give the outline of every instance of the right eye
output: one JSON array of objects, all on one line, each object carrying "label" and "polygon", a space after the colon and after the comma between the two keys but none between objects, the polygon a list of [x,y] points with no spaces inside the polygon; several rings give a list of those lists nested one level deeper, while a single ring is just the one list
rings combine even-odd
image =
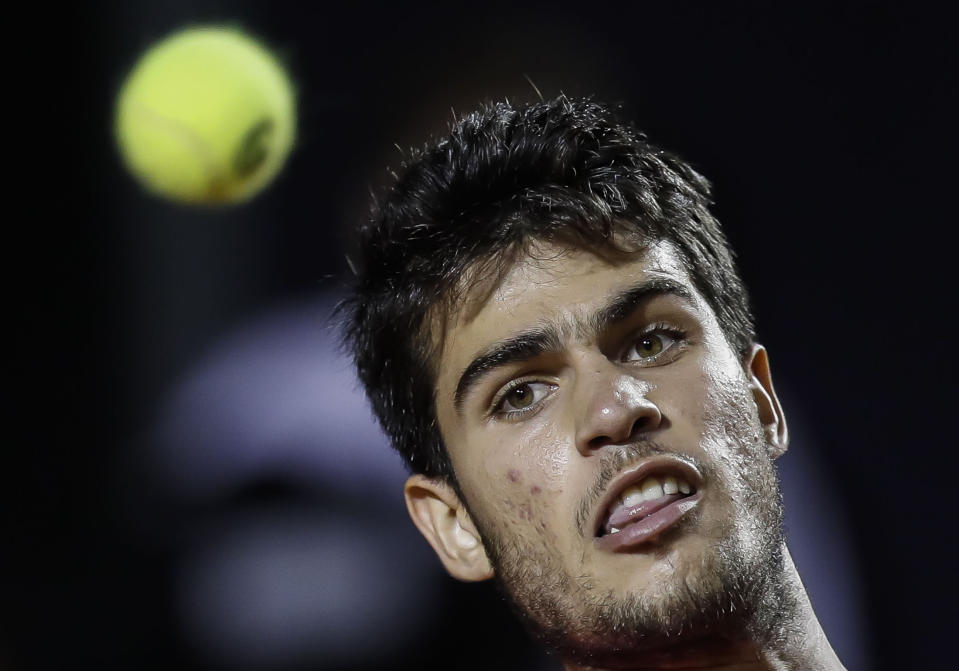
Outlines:
[{"label": "right eye", "polygon": [[543,382],[522,382],[509,388],[499,397],[494,405],[494,412],[510,417],[530,411],[536,408],[549,394],[556,386]]}]

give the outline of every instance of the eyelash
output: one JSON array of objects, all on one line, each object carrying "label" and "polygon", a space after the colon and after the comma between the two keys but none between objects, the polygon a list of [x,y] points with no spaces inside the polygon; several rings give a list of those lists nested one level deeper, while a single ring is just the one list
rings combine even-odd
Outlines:
[{"label": "eyelash", "polygon": [[662,365],[671,361],[683,350],[688,343],[686,331],[665,322],[657,322],[647,326],[634,337],[631,340],[628,346],[625,350],[622,358],[625,359],[625,353],[628,353],[642,338],[654,334],[660,334],[668,337],[674,341],[662,351],[649,359],[657,361],[668,354],[669,358],[656,365]]},{"label": "eyelash", "polygon": [[[633,338],[621,358],[625,360],[626,354],[643,338],[653,334],[662,334],[673,340],[663,351],[653,356],[650,360],[655,360],[669,353],[669,360],[663,361],[660,365],[670,362],[682,351],[687,343],[687,332],[664,322],[657,322],[646,327]],[[555,388],[555,384],[547,383],[537,378],[526,377],[514,380],[509,383],[496,395],[491,403],[490,417],[497,417],[508,420],[536,412],[543,406],[543,401],[534,402],[530,407],[522,409],[506,410],[502,408],[507,397],[516,389],[525,385],[538,384],[545,384]]]},{"label": "eyelash", "polygon": [[490,416],[506,419],[514,419],[522,415],[538,411],[543,405],[542,401],[536,402],[528,408],[523,409],[507,410],[501,409],[506,399],[514,390],[525,385],[538,384],[545,384],[551,387],[555,387],[555,384],[544,382],[540,379],[536,378],[519,378],[508,383],[494,398],[491,404],[491,409]]}]

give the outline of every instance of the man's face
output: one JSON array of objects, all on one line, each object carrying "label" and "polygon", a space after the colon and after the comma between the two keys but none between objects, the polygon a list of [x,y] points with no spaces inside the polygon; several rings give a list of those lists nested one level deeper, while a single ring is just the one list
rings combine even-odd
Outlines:
[{"label": "man's face", "polygon": [[728,344],[711,309],[693,286],[672,247],[658,243],[626,262],[610,263],[591,253],[541,245],[532,255],[517,262],[482,303],[464,306],[451,320],[442,347],[435,399],[439,423],[463,496],[499,579],[514,603],[540,636],[569,654],[593,659],[614,648],[657,648],[676,635],[719,632],[730,611],[750,618],[781,564],[781,516],[778,488],[767,439],[769,426],[748,365]]}]

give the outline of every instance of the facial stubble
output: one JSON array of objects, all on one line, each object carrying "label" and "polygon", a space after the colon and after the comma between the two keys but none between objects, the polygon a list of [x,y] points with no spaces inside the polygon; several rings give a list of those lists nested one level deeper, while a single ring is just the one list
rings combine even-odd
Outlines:
[{"label": "facial stubble", "polygon": [[[769,643],[785,634],[782,625],[791,606],[790,592],[786,589],[782,502],[777,475],[753,401],[744,385],[723,385],[707,412],[703,442],[705,459],[691,459],[714,494],[711,501],[729,500],[733,508],[720,525],[708,531],[715,543],[707,545],[700,557],[684,559],[685,568],[674,567],[670,578],[641,593],[620,593],[604,588],[588,570],[574,576],[541,537],[520,537],[498,526],[477,519],[501,592],[536,639],[565,658],[591,664],[607,662],[708,637]],[[644,441],[606,453],[599,475],[579,508],[589,510],[612,477],[630,465],[653,455],[678,453],[652,441]],[[701,511],[695,509],[656,541],[664,549],[688,533],[703,533]]]}]

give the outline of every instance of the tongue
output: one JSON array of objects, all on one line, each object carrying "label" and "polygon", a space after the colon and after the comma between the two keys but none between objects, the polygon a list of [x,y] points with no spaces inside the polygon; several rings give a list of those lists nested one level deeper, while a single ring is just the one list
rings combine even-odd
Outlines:
[{"label": "tongue", "polygon": [[676,501],[686,497],[686,494],[679,493],[667,495],[629,507],[624,506],[621,502],[615,507],[606,522],[604,529],[607,534],[615,527],[621,529],[627,525],[640,520],[650,515]]}]

